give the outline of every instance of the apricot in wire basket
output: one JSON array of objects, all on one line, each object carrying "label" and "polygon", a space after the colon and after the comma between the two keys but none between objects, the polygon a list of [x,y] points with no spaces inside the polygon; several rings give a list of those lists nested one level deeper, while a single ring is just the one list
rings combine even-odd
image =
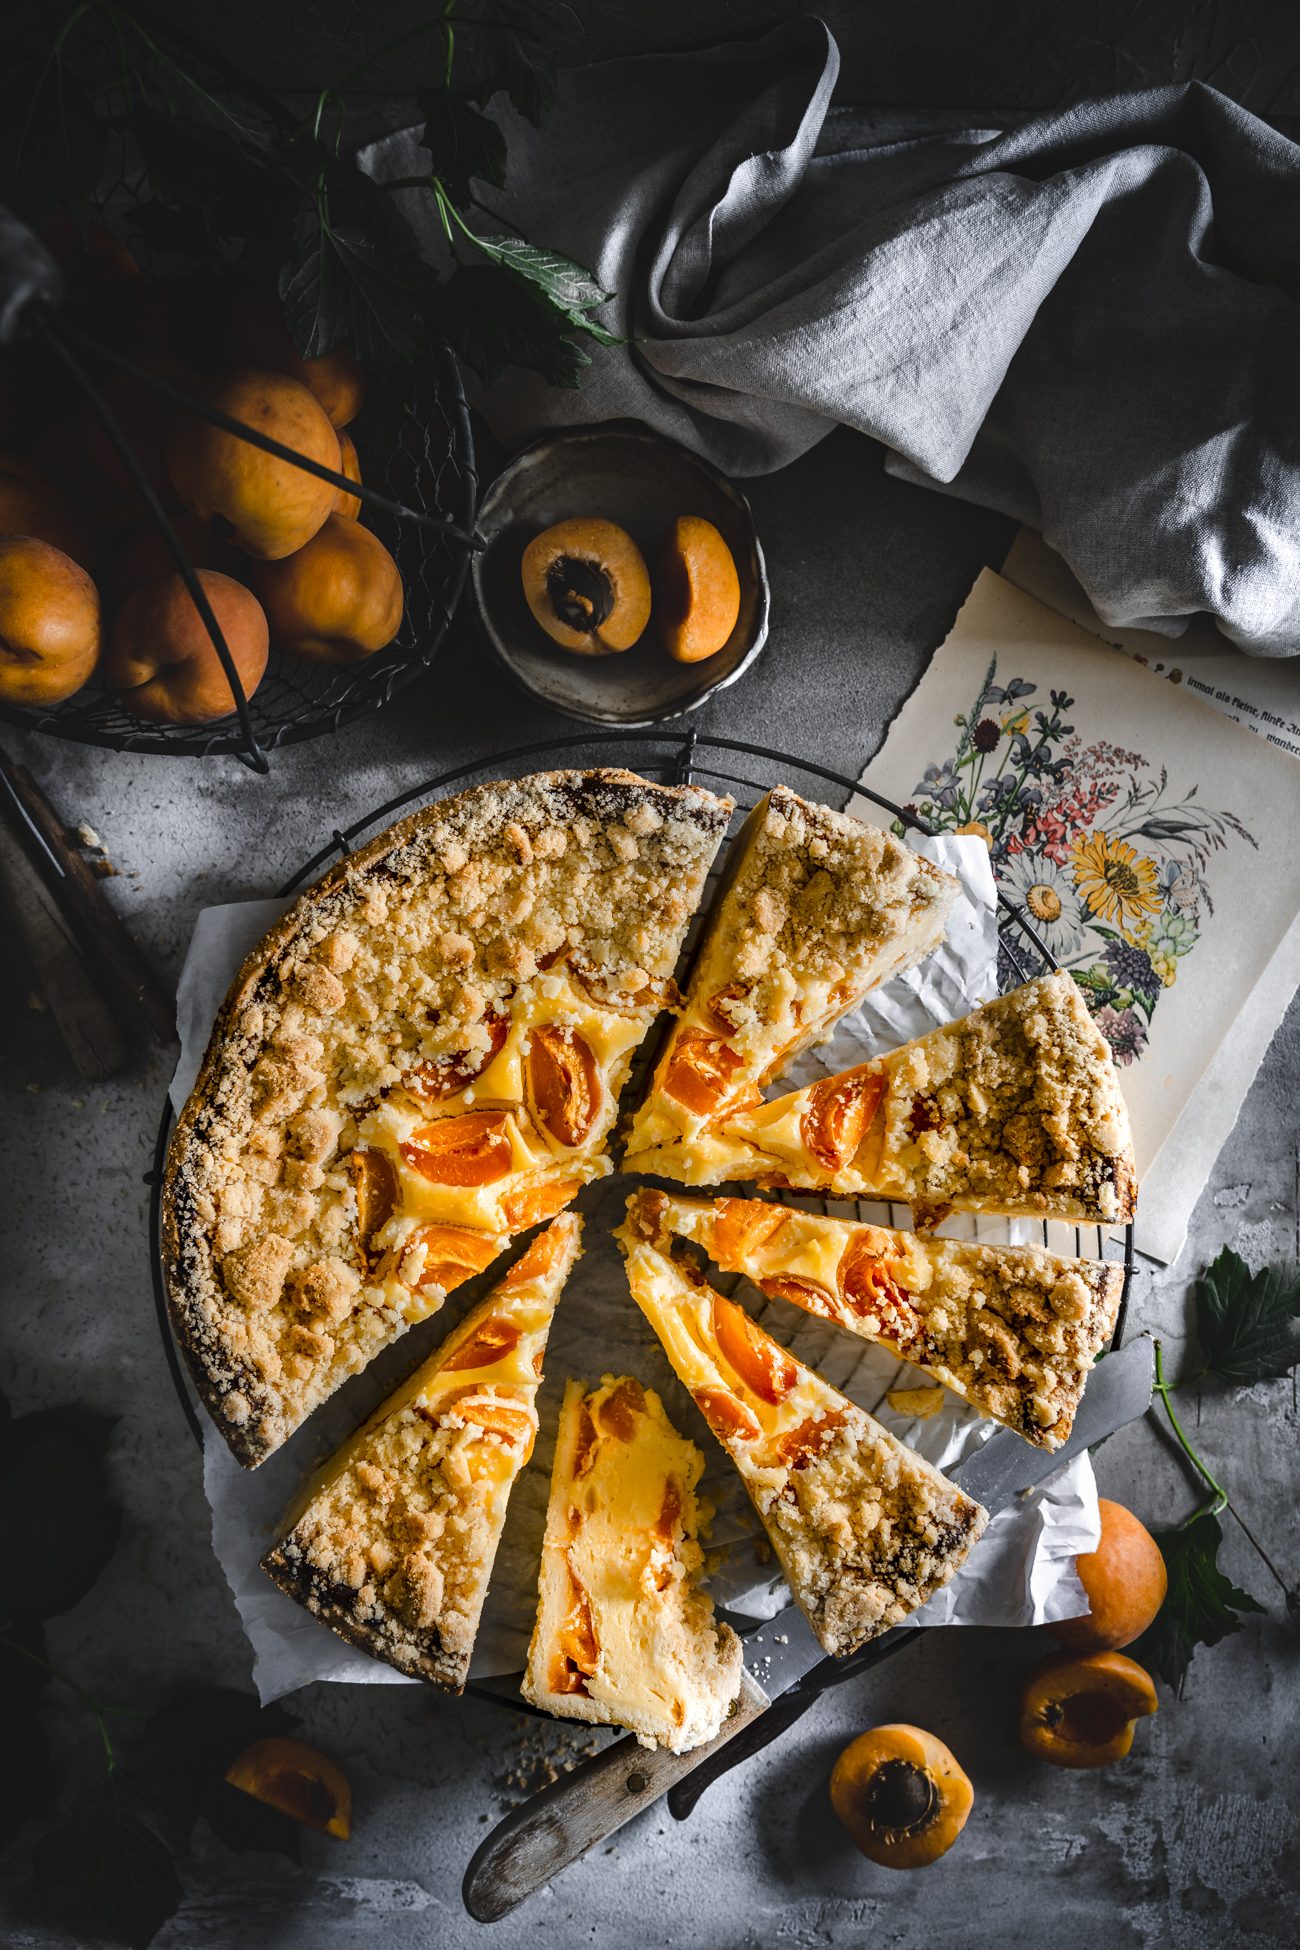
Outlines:
[{"label": "apricot in wire basket", "polygon": [[663,541],[657,560],[654,587],[656,620],[666,650],[678,662],[693,663],[715,655],[729,640],[739,615],[740,587],[734,559],[726,542],[715,526],[700,516],[679,516]]},{"label": "apricot in wire basket", "polygon": [[953,1844],[969,1816],[974,1798],[971,1783],[946,1745],[928,1732],[907,1724],[888,1724],[861,1734],[842,1751],[831,1774],[830,1792],[834,1811],[863,1855],[882,1866],[905,1869],[927,1866],[939,1859]]},{"label": "apricot in wire basket", "polygon": [[1048,1631],[1063,1645],[1078,1651],[1113,1650],[1129,1645],[1148,1628],[1163,1604],[1167,1588],[1167,1572],[1160,1550],[1145,1526],[1124,1506],[1100,1498],[1101,1534],[1097,1550],[1077,1556],[1075,1566],[1090,1604],[1089,1614],[1049,1624]]},{"label": "apricot in wire basket", "polygon": [[1114,1650],[1081,1654],[1066,1651],[1051,1656],[1030,1673],[1022,1693],[1019,1732],[1026,1750],[1057,1766],[1075,1769],[1100,1768],[1124,1757],[1131,1749],[1136,1721],[1157,1711],[1156,1688],[1146,1671],[1133,1660]]},{"label": "apricot in wire basket", "polygon": [[313,1829],[345,1840],[350,1837],[351,1791],[348,1780],[336,1764],[307,1744],[288,1737],[270,1737],[254,1743],[232,1762],[224,1779],[241,1791]]},{"label": "apricot in wire basket", "polygon": [[602,655],[627,650],[642,636],[650,617],[651,589],[646,563],[632,537],[611,521],[576,517],[556,524],[534,538],[524,550],[521,567],[524,594],[534,618],[556,645],[581,655]]}]

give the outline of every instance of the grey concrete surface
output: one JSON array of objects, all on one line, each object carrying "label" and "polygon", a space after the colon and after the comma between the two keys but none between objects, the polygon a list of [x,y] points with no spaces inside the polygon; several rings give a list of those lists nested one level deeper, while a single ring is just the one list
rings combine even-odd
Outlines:
[{"label": "grey concrete surface", "polygon": [[[1131,1760],[1101,1775],[1069,1775],[1032,1764],[1014,1740],[1017,1679],[1046,1648],[1034,1634],[937,1630],[888,1666],[829,1697],[783,1742],[717,1787],[682,1827],[656,1807],[489,1933],[463,1915],[458,1890],[466,1858],[516,1793],[505,1778],[544,1754],[561,1767],[587,1740],[472,1700],[448,1701],[411,1689],[316,1686],[294,1699],[304,1735],[338,1759],[352,1779],[357,1822],[349,1845],[307,1835],[300,1870],[272,1857],[233,1855],[203,1830],[180,1912],[156,1940],[163,1950],[449,1949],[482,1941],[510,1950],[536,1942],[736,1950],[866,1945],[1143,1950],[1269,1950],[1296,1940],[1297,1640],[1263,1571],[1229,1521],[1226,1565],[1269,1609],[1236,1638],[1197,1657],[1186,1693],[1140,1729]],[[109,1466],[128,1516],[122,1546],[98,1587],[51,1631],[55,1659],[102,1697],[146,1709],[174,1684],[201,1677],[245,1684],[250,1659],[209,1544],[197,1453],[170,1388],[151,1306],[145,1182],[168,1066],[157,1054],[102,1088],[75,1082],[47,1016],[27,1008],[28,972],[4,954],[1,1165],[7,1208],[0,1370],[17,1411],[77,1399],[121,1416]],[[109,894],[162,965],[175,972],[200,906],[271,890],[336,826],[444,766],[536,736],[582,736],[512,692],[489,666],[464,612],[437,668],[385,715],[277,758],[269,781],[234,764],[123,757],[2,733],[66,816],[95,826],[120,870]],[[759,740],[853,773],[875,746],[982,564],[1000,560],[1010,532],[1000,519],[889,480],[869,443],[840,433],[786,473],[751,485],[774,588],[773,638],[753,675],[697,715],[699,729]],[[1291,1010],[1222,1153],[1179,1266],[1138,1278],[1132,1323],[1160,1331],[1175,1365],[1185,1338],[1189,1278],[1227,1240],[1253,1261],[1297,1252],[1295,1098],[1300,1009]],[[860,1859],[829,1813],[826,1776],[838,1748],[855,1732],[886,1719],[917,1720],[948,1741],[974,1779],[977,1803],[960,1845],[928,1874],[904,1878]],[[1295,1384],[1276,1382],[1188,1403],[1197,1440],[1295,1581]],[[1116,1437],[1098,1456],[1100,1485],[1156,1524],[1190,1511],[1195,1490],[1151,1421]],[[25,1843],[3,1858],[1,1942],[57,1950],[102,1941],[24,1907]],[[73,1706],[60,1715],[60,1738],[77,1766],[93,1764],[94,1732]]]}]

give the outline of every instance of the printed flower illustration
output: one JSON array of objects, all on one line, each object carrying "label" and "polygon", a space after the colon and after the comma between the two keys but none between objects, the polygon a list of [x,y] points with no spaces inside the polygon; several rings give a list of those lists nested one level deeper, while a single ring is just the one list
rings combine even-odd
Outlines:
[{"label": "printed flower illustration", "polygon": [[1147,856],[1139,856],[1131,845],[1100,832],[1073,841],[1070,850],[1071,867],[1076,887],[1089,910],[1101,920],[1112,924],[1128,935],[1135,924],[1162,907],[1155,862]]},{"label": "printed flower illustration", "polygon": [[1212,855],[1238,843],[1257,844],[1236,814],[1203,806],[1193,783],[1179,800],[1171,799],[1167,771],[1154,769],[1144,755],[1104,738],[1085,745],[1068,718],[1075,701],[1062,690],[1049,690],[1046,708],[1037,708],[1038,685],[1018,676],[999,683],[997,657],[992,658],[971,709],[956,716],[957,746],[953,755],[926,766],[911,808],[941,831],[975,835],[986,841],[1000,889],[1029,919],[1058,964],[1071,971],[1120,1063],[1140,1061],[1160,996],[1176,983],[1180,965],[1195,949],[1206,918],[1214,913],[1207,871]]},{"label": "printed flower illustration", "polygon": [[1000,888],[1014,904],[1022,908],[1042,940],[1061,964],[1070,961],[1084,945],[1086,914],[1082,902],[1070,876],[1046,854],[1021,850],[1002,865],[997,875]]}]

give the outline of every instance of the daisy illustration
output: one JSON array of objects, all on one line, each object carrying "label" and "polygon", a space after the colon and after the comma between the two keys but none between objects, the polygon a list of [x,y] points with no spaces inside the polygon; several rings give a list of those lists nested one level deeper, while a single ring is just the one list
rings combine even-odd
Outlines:
[{"label": "daisy illustration", "polygon": [[1026,850],[998,864],[998,881],[1000,889],[1014,905],[1022,909],[1044,943],[1062,964],[1072,960],[1084,946],[1087,919],[1082,901],[1068,872],[1043,853]]}]

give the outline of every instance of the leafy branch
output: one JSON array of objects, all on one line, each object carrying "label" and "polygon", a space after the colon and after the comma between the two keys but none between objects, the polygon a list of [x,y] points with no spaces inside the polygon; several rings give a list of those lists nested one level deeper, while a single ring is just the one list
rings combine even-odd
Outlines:
[{"label": "leafy branch", "polygon": [[1174,1392],[1213,1377],[1234,1385],[1246,1385],[1287,1374],[1300,1358],[1300,1278],[1272,1266],[1253,1271],[1227,1246],[1195,1283],[1196,1331],[1204,1359],[1201,1368],[1175,1382],[1166,1378],[1160,1342],[1155,1347],[1155,1392],[1177,1445],[1209,1494],[1179,1526],[1155,1534],[1166,1564],[1169,1583],[1164,1605],[1142,1642],[1164,1679],[1181,1695],[1196,1646],[1212,1646],[1240,1628],[1244,1614],[1265,1611],[1250,1594],[1233,1585],[1217,1565],[1223,1534],[1219,1518],[1229,1512],[1281,1590],[1290,1616],[1300,1619],[1300,1594],[1288,1583],[1187,1436],[1174,1403]]},{"label": "leafy branch", "polygon": [[[541,0],[448,0],[421,22],[375,49],[296,117],[215,55],[187,58],[168,30],[142,22],[122,0],[83,0],[0,83],[0,196],[33,222],[57,212],[79,221],[96,211],[110,143],[130,144],[143,162],[128,219],[146,243],[201,264],[275,281],[292,338],[303,357],[318,357],[345,343],[365,365],[418,371],[431,344],[444,335],[487,384],[512,364],[530,367],[555,386],[574,386],[590,361],[586,345],[620,342],[592,316],[610,297],[581,265],[482,222],[482,190],[507,186],[507,139],[484,107],[498,92],[535,125],[553,103],[562,37],[555,12]],[[408,50],[415,68],[427,172],[380,184],[363,172],[345,141],[350,90],[378,60]],[[433,200],[449,250],[445,272],[427,265],[390,221],[392,192],[420,188]],[[466,47],[473,82],[461,88],[458,65]]]}]

